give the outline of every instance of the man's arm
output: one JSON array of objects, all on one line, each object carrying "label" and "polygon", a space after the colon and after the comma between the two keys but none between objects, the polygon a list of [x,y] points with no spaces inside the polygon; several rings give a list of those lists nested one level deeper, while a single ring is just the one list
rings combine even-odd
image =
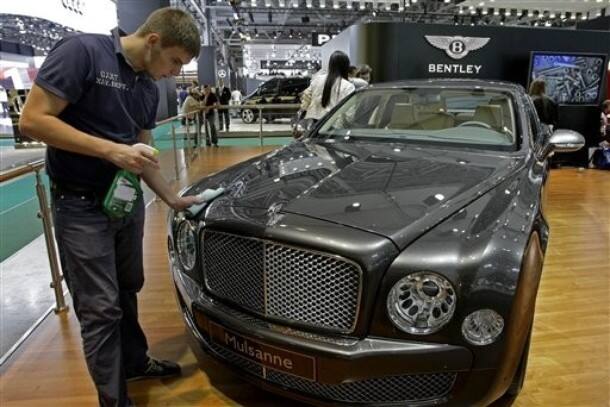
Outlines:
[{"label": "man's arm", "polygon": [[[168,205],[177,211],[183,210],[188,207],[199,202],[196,196],[190,196],[178,197],[168,182],[164,178],[161,173],[159,168],[147,167],[142,173],[142,177],[148,186]],[[151,137],[151,130],[142,130],[138,136],[139,142],[150,145]]]},{"label": "man's arm", "polygon": [[67,106],[69,102],[34,84],[26,100],[19,123],[19,128],[22,133],[56,148],[77,153],[105,159],[120,167],[138,174],[146,167],[158,167],[157,160],[151,153],[136,150],[130,146],[93,136],[78,130],[57,117]]}]

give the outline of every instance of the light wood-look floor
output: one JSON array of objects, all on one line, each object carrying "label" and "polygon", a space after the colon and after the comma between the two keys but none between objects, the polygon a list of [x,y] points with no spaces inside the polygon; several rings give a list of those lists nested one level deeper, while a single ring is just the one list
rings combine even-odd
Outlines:
[{"label": "light wood-look floor", "polygon": [[[610,171],[563,169],[552,171],[549,184],[549,220],[552,230],[538,299],[527,380],[523,391],[513,405],[521,407],[590,406],[609,407],[610,393]],[[140,317],[149,340],[151,351],[155,356],[179,361],[184,366],[184,376],[179,379],[130,383],[130,393],[138,406],[283,406],[296,404],[255,388],[210,359],[206,360],[203,371],[198,368],[194,357],[186,344],[184,327],[177,310],[167,267],[165,227],[166,207],[161,203],[155,203],[148,207],[145,246],[146,285],[140,296]],[[94,406],[98,402],[85,365],[80,345],[79,328],[73,312],[59,316],[51,315],[2,369],[0,381],[0,406]],[[190,169],[195,178],[265,151],[270,148],[221,147],[203,153]],[[191,180],[183,179],[176,187],[184,185]]]}]

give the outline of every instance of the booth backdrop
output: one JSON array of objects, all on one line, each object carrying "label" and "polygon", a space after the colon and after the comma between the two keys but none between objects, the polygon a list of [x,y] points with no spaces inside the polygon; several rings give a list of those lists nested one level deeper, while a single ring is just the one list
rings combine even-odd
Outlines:
[{"label": "booth backdrop", "polygon": [[[352,64],[369,64],[373,69],[372,82],[383,82],[408,79],[441,78],[463,78],[503,80],[528,86],[531,51],[610,54],[610,32],[566,29],[483,26],[466,26],[396,23],[371,23],[351,26],[322,47],[322,56],[325,64],[334,50],[342,50],[348,54]],[[599,105],[607,96],[606,78],[604,77],[597,105],[582,106],[560,105],[560,127],[578,131],[586,137],[588,145],[597,144],[599,135]],[[453,59],[444,51],[430,44],[424,36],[457,36],[490,38],[489,42],[480,49],[471,51],[460,59]],[[575,153],[558,155],[554,162],[582,166],[587,163],[587,150],[583,149]]]}]

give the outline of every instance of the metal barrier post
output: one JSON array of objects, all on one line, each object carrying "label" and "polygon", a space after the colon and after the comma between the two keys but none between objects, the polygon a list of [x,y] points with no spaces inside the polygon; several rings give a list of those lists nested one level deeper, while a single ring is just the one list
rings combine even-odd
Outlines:
[{"label": "metal barrier post", "polygon": [[262,109],[259,105],[258,109],[259,111],[259,115],[258,115],[260,122],[259,135],[260,145],[262,148],[263,144],[263,122]]},{"label": "metal barrier post", "polygon": [[201,124],[200,111],[198,111],[196,117],[196,126],[195,149],[195,154],[197,155],[199,154],[199,150],[201,146],[202,141],[201,136]]},{"label": "metal barrier post", "polygon": [[203,112],[203,118],[204,134],[206,146],[210,147],[209,146],[208,143],[211,143],[211,134],[209,134],[208,129],[208,125],[207,112],[205,109]]},{"label": "metal barrier post", "polygon": [[67,310],[68,308],[65,303],[62,284],[63,276],[61,275],[52,228],[52,222],[49,210],[45,187],[41,180],[40,169],[35,170],[36,182],[36,188],[40,209],[38,216],[42,221],[44,234],[51,271],[52,280],[50,287],[54,289],[56,304],[55,313],[59,313]]},{"label": "metal barrier post", "polygon": [[176,180],[179,180],[179,174],[180,174],[179,170],[178,161],[178,157],[176,141],[176,135],[174,122],[172,120],[171,125],[171,132],[173,144],[174,158],[174,162],[175,170]]},{"label": "metal barrier post", "polygon": [[188,168],[188,164],[191,153],[190,129],[190,124],[188,116],[186,118],[186,139],[184,151],[185,153],[185,164]]}]

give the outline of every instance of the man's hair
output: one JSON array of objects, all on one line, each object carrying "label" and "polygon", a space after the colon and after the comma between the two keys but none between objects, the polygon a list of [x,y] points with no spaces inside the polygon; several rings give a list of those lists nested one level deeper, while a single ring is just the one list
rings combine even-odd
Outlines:
[{"label": "man's hair", "polygon": [[602,103],[602,110],[605,110],[610,109],[610,99],[606,100]]},{"label": "man's hair", "polygon": [[542,80],[536,80],[531,83],[529,90],[529,94],[532,96],[539,96],[543,95],[546,91],[546,85],[544,81]]},{"label": "man's hair", "polygon": [[161,46],[165,48],[175,46],[184,48],[190,54],[195,58],[198,57],[200,50],[200,36],[197,24],[191,15],[179,9],[169,7],[165,7],[157,10],[150,14],[146,20],[136,31],[136,36],[143,37],[152,33],[159,34],[161,41]]},{"label": "man's hair", "polygon": [[358,72],[358,68],[356,66],[350,65],[349,70],[349,74],[353,76],[356,76]]}]

